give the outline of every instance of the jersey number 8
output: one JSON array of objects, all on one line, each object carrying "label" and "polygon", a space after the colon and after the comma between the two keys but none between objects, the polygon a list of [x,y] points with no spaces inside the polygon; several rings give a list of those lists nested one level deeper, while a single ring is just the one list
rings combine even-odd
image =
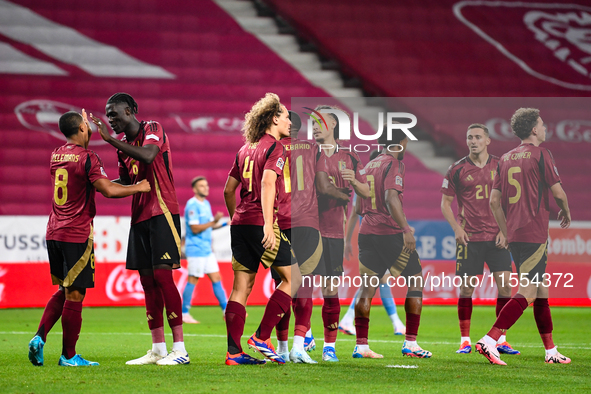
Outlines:
[{"label": "jersey number 8", "polygon": [[[61,206],[65,204],[67,200],[68,194],[67,189],[68,177],[68,173],[66,169],[61,168],[56,170],[55,176],[54,200],[56,205]],[[59,197],[60,193],[61,189],[61,197]]]}]

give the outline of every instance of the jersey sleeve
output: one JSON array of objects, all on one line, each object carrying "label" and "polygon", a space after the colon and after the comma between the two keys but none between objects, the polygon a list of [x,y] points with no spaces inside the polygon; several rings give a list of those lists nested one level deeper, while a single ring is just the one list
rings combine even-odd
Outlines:
[{"label": "jersey sleeve", "polygon": [[320,151],[316,156],[316,160],[315,165],[316,172],[324,172],[328,174],[328,170],[326,167],[326,161],[322,158],[321,153]]},{"label": "jersey sleeve", "polygon": [[548,149],[544,149],[541,151],[541,155],[544,159],[544,180],[546,184],[549,188],[557,183],[562,183],[554,160],[552,155]]},{"label": "jersey sleeve", "polygon": [[89,181],[92,183],[100,179],[108,179],[107,175],[104,169],[103,164],[101,160],[95,152],[89,152],[87,158],[85,165],[85,169],[88,176]]},{"label": "jersey sleeve", "polygon": [[400,172],[399,166],[392,162],[391,167],[387,172],[384,179],[384,190],[388,190],[393,189],[401,193],[403,192],[404,188],[404,174]]},{"label": "jersey sleeve", "polygon": [[353,165],[355,173],[355,179],[361,183],[367,183],[367,180],[365,175],[364,166],[363,166],[361,161],[357,155],[355,153],[355,160],[357,161],[353,161]]},{"label": "jersey sleeve", "polygon": [[453,181],[452,176],[453,165],[451,166],[450,166],[443,180],[443,182],[440,191],[443,194],[449,196],[455,196],[456,194],[455,185]]},{"label": "jersey sleeve", "polygon": [[502,185],[500,168],[501,162],[500,160],[497,164],[497,168],[494,177],[492,189],[496,189],[500,191],[502,190]]},{"label": "jersey sleeve", "polygon": [[152,121],[147,123],[144,126],[146,130],[144,141],[144,146],[149,145],[156,145],[160,149],[164,142],[164,133],[161,125],[157,122]]},{"label": "jersey sleeve", "polygon": [[201,224],[199,218],[199,212],[197,204],[196,205],[192,199],[187,203],[185,210],[185,215],[189,225],[196,225]]},{"label": "jersey sleeve", "polygon": [[283,145],[276,142],[268,149],[272,149],[265,162],[263,170],[273,170],[279,176],[281,176],[283,172],[283,168],[285,163],[285,151]]},{"label": "jersey sleeve", "polygon": [[228,175],[239,181],[240,181],[240,177],[239,158],[239,153],[237,153],[232,167]]}]

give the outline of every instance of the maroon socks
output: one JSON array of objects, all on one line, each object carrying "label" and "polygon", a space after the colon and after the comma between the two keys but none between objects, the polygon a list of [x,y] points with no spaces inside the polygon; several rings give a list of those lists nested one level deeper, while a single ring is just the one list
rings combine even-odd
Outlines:
[{"label": "maroon socks", "polygon": [[173,336],[173,342],[183,342],[182,319],[182,300],[173,279],[172,270],[162,269],[156,269],[154,272],[154,278],[158,286],[161,290],[166,308],[166,313],[169,325],[171,327]]},{"label": "maroon socks", "polygon": [[420,315],[416,314],[408,313],[407,311],[406,316],[406,328],[405,341],[416,341],[417,336],[420,323]]},{"label": "maroon socks", "polygon": [[553,349],[555,346],[552,336],[553,324],[550,310],[549,306],[548,299],[539,298],[534,301],[533,305],[534,309],[534,315],[537,326],[544,345],[545,349]]},{"label": "maroon socks", "polygon": [[322,309],[322,316],[324,327],[324,343],[334,343],[336,340],[338,329],[340,313],[340,302],[338,296],[333,297],[328,297],[324,298],[324,303]]},{"label": "maroon socks", "polygon": [[368,345],[369,318],[361,317],[355,317],[356,340],[356,345]]},{"label": "maroon socks", "polygon": [[265,341],[270,338],[272,331],[286,313],[290,312],[291,302],[292,299],[290,295],[280,290],[275,290],[269,299],[265,309],[264,315],[256,334],[257,338],[263,341]]},{"label": "maroon socks", "polygon": [[82,302],[67,301],[66,299],[63,306],[62,318],[63,338],[63,347],[62,354],[65,358],[70,359],[76,355],[75,347],[78,339],[82,322],[81,310],[82,312]]},{"label": "maroon socks", "polygon": [[245,306],[235,301],[229,301],[226,308],[225,317],[227,331],[228,353],[232,354],[237,354],[242,352],[241,341],[241,337],[244,332],[246,313]]},{"label": "maroon socks", "polygon": [[473,307],[472,297],[468,298],[458,298],[458,313],[460,329],[462,337],[470,337],[470,324]]},{"label": "maroon socks", "polygon": [[150,330],[154,330],[163,327],[163,316],[164,302],[160,288],[157,285],[153,276],[149,275],[140,275],[140,279],[145,295],[146,314]]},{"label": "maroon socks", "polygon": [[49,332],[62,315],[63,310],[65,301],[65,291],[58,291],[52,295],[47,304],[43,313],[36,335],[40,336],[45,343],[46,341],[46,337]]},{"label": "maroon socks", "polygon": [[522,295],[518,293],[508,301],[501,311],[496,321],[487,335],[496,341],[502,335],[519,319],[528,305],[526,298]]}]

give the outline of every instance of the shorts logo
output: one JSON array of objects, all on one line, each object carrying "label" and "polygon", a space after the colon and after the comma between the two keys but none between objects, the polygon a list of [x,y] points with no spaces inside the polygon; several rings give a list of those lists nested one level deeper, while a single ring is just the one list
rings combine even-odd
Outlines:
[{"label": "shorts logo", "polygon": [[[591,48],[588,38],[591,34],[591,24],[589,20],[589,7],[561,2],[549,3],[494,1],[459,1],[452,8],[457,19],[466,25],[487,42],[529,74],[544,81],[567,88],[576,90],[591,91],[591,61]],[[511,40],[516,35],[530,40],[529,46],[547,51],[547,56],[526,56],[520,49],[521,41]],[[508,23],[515,29],[513,34],[507,35],[504,28]],[[485,20],[505,21],[505,24],[484,24]]]},{"label": "shorts logo", "polygon": [[161,258],[162,259],[171,259],[170,255],[169,255],[167,251]]},{"label": "shorts logo", "polygon": [[284,162],[283,158],[280,157],[277,161],[276,166],[282,170],[284,166]]},{"label": "shorts logo", "polygon": [[448,188],[449,184],[449,183],[448,179],[444,179],[442,184],[442,188]]},{"label": "shorts logo", "polygon": [[398,185],[402,187],[403,185],[403,181],[401,176],[397,175],[395,181],[396,185]]}]

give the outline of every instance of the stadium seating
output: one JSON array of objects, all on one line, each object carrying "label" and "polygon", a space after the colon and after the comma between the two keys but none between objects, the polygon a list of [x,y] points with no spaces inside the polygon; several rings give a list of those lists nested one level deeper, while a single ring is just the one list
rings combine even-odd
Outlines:
[{"label": "stadium seating", "polygon": [[[269,91],[275,92],[287,103],[294,97],[325,97],[326,93],[312,85],[255,37],[245,31],[212,1],[138,1],[92,0],[83,2],[18,0],[10,3],[0,1],[0,14],[7,15],[0,25],[0,44],[13,49],[10,56],[0,62],[0,74],[3,99],[0,103],[0,128],[2,139],[0,150],[0,214],[23,215],[30,214],[45,215],[49,212],[52,192],[48,174],[48,159],[51,151],[62,143],[56,122],[60,114],[70,109],[86,110],[103,116],[106,99],[119,90],[132,94],[139,103],[139,119],[152,119],[161,122],[171,141],[175,182],[181,207],[192,194],[189,181],[196,175],[206,175],[211,183],[210,198],[213,210],[225,212],[222,190],[237,150],[242,143],[239,124],[252,103]],[[441,176],[427,169],[410,154],[407,160],[410,196],[406,197],[409,219],[439,218],[439,188]],[[117,178],[116,156],[113,148],[104,144],[96,134],[90,147],[100,155],[111,178]],[[98,215],[130,215],[130,200],[107,200],[98,196]],[[23,55],[19,58],[13,54],[15,48]],[[41,31],[31,27],[32,20]],[[148,75],[143,77],[124,77],[130,75]],[[114,52],[112,48],[118,48],[123,54]]]},{"label": "stadium seating", "polygon": [[[517,108],[537,106],[552,133],[544,146],[552,151],[563,180],[575,218],[579,220],[591,220],[591,213],[586,198],[591,192],[591,184],[581,170],[591,167],[591,135],[588,111],[591,87],[588,49],[584,42],[575,38],[591,31],[584,25],[584,7],[575,5],[558,5],[554,2],[461,2],[454,0],[421,0],[410,2],[374,1],[371,6],[354,0],[263,0],[296,29],[302,37],[314,43],[322,54],[338,61],[344,72],[361,80],[364,89],[378,96],[401,98],[392,102],[393,106],[402,105],[428,122],[435,142],[455,147],[457,158],[466,155],[465,132],[470,123],[498,124],[500,118],[507,124],[511,115]],[[518,139],[510,136],[510,127],[507,135],[492,139],[491,151],[498,156],[519,144]],[[426,101],[402,99],[406,97],[456,97],[456,101],[451,99]],[[555,127],[561,122],[566,126],[564,135],[558,135]],[[487,100],[462,99],[462,97],[487,97]],[[516,97],[511,100],[494,97]],[[536,99],[540,97],[552,97],[556,99]]]}]

